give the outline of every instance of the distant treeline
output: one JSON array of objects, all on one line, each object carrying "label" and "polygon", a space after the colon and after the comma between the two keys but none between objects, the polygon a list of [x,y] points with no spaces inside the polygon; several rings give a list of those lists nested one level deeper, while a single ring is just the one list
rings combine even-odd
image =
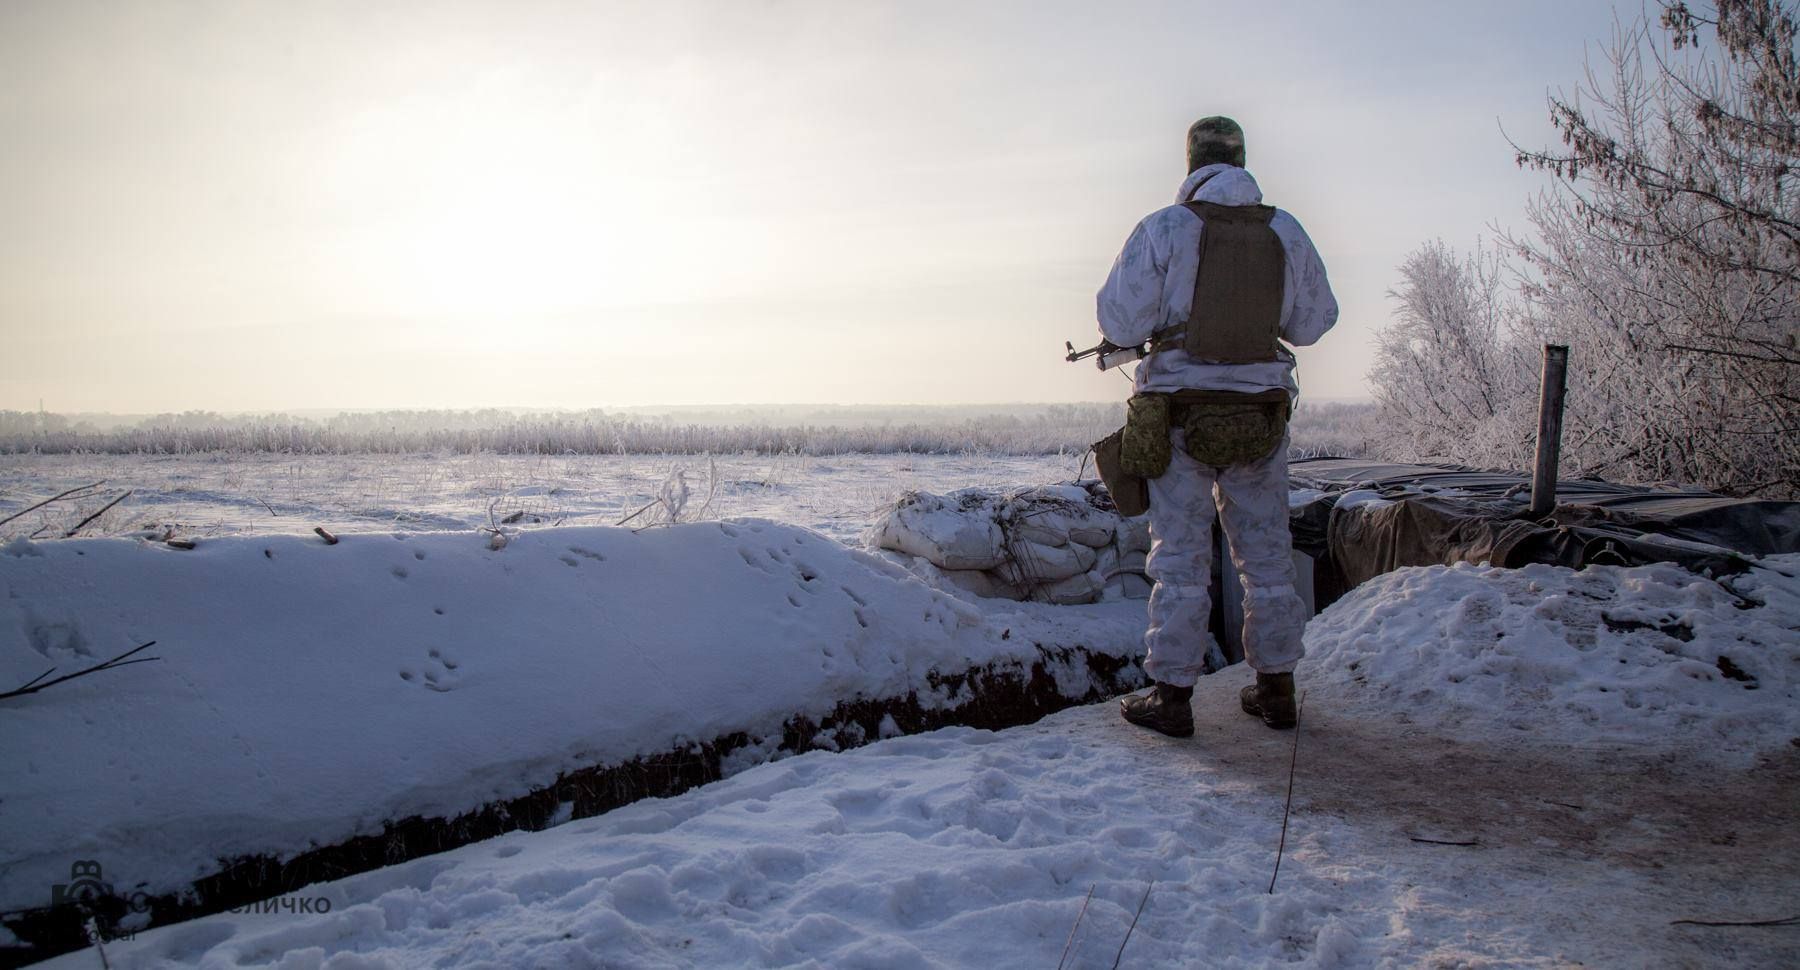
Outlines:
[{"label": "distant treeline", "polygon": [[[255,452],[293,454],[802,454],[890,453],[1039,455],[1081,451],[1123,423],[1123,403],[1010,406],[989,410],[967,407],[923,407],[903,409],[910,421],[883,420],[854,408],[835,409],[819,423],[772,423],[755,409],[707,415],[713,423],[699,423],[668,414],[651,416],[596,410],[573,412],[518,412],[499,409],[349,412],[321,419],[275,414],[246,416],[199,412],[159,415],[112,427],[41,412],[0,411],[0,454],[183,454],[209,452]],[[1293,448],[1303,454],[1364,455],[1372,434],[1373,404],[1304,404],[1295,420]],[[773,409],[779,417],[792,418],[791,409]]]}]

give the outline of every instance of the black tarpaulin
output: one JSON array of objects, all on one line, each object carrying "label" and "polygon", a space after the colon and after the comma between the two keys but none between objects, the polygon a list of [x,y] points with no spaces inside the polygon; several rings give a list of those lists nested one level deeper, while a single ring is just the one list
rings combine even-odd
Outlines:
[{"label": "black tarpaulin", "polygon": [[[1536,562],[1579,568],[1591,564],[1634,565],[1665,561],[1717,575],[1744,570],[1752,557],[1800,551],[1800,503],[1736,499],[1694,489],[1654,489],[1578,479],[1558,483],[1556,508],[1541,518],[1528,517],[1529,480],[1525,475],[1440,465],[1416,465],[1344,459],[1302,459],[1290,463],[1290,478],[1297,488],[1289,513],[1296,547],[1317,559],[1318,609],[1363,581],[1404,566],[1483,562],[1510,568]],[[1354,492],[1357,501],[1339,503]]]}]

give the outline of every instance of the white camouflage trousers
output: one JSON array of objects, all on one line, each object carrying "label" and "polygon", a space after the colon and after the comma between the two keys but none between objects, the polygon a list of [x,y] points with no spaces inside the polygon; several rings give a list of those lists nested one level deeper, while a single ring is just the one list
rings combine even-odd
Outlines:
[{"label": "white camouflage trousers", "polygon": [[1185,687],[1223,664],[1223,656],[1209,628],[1214,519],[1220,522],[1244,591],[1242,640],[1247,664],[1260,673],[1291,672],[1303,655],[1302,635],[1307,617],[1304,605],[1296,592],[1288,514],[1287,439],[1265,459],[1220,469],[1200,464],[1185,453],[1183,432],[1172,429],[1173,456],[1167,472],[1149,482],[1152,543],[1146,570],[1154,583],[1149,605],[1146,671],[1154,680]]}]

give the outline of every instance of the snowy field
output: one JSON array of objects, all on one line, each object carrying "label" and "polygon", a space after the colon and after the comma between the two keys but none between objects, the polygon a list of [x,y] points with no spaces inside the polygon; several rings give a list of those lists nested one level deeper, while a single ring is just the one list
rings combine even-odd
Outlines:
[{"label": "snowy field", "polygon": [[497,518],[523,512],[538,524],[611,525],[650,502],[673,473],[683,472],[692,494],[690,513],[708,518],[757,517],[803,525],[839,539],[851,541],[904,489],[948,490],[975,485],[1042,484],[1072,479],[1083,466],[1082,455],[1008,456],[965,455],[703,456],[367,455],[294,456],[260,452],[176,455],[0,455],[0,516],[72,487],[104,481],[91,499],[57,504],[0,527],[0,540],[26,534],[58,535],[127,489],[132,495],[83,531],[87,536],[173,526],[186,535],[305,533],[315,526],[346,531],[377,529],[460,530],[489,525],[490,506]]}]

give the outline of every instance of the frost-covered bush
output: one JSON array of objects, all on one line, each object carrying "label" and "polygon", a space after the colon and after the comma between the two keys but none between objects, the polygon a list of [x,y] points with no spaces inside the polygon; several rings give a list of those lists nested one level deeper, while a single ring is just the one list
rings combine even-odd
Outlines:
[{"label": "frost-covered bush", "polygon": [[[860,453],[1041,455],[1078,454],[1123,423],[1122,402],[999,406],[988,409],[939,407],[722,410],[676,409],[660,414],[603,411],[515,412],[497,410],[356,412],[318,419],[282,415],[224,416],[208,412],[156,416],[118,427],[102,428],[16,412],[0,412],[0,453],[178,454],[221,451],[299,454],[351,454],[718,455],[745,454],[821,456]],[[1355,428],[1355,406],[1304,403],[1294,425],[1294,447],[1341,454],[1360,454],[1367,434]]]}]

